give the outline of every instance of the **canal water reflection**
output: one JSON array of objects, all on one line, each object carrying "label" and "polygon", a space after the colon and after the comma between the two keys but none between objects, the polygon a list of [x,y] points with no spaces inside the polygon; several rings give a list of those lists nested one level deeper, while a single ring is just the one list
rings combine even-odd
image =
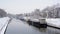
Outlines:
[{"label": "canal water reflection", "polygon": [[9,24],[5,33],[6,34],[60,34],[60,30],[48,27],[46,28],[48,29],[43,30],[45,29],[39,29],[35,27],[29,25],[25,22],[15,19],[12,19],[11,23]]}]

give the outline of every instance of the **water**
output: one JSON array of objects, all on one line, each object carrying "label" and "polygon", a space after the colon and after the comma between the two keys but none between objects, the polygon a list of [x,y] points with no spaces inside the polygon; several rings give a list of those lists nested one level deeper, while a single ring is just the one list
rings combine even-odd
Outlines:
[{"label": "water", "polygon": [[29,25],[25,22],[19,20],[13,19],[10,24],[9,24],[5,33],[6,34],[60,34],[60,30],[48,27],[46,28],[48,29],[43,30],[45,29],[39,29],[35,27]]}]

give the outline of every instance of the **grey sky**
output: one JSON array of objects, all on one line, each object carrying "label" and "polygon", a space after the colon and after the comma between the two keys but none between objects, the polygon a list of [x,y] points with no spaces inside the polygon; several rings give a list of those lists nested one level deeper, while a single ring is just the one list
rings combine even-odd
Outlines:
[{"label": "grey sky", "polygon": [[35,9],[37,8],[42,10],[44,8],[48,6],[50,6],[56,4],[60,2],[60,0],[0,0],[0,8],[4,9],[4,11],[5,9],[7,13],[17,14],[18,13],[27,13],[31,12]]}]

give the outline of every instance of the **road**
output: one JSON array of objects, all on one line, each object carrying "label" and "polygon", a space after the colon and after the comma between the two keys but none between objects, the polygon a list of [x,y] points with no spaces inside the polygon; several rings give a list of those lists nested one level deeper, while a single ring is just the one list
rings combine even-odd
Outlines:
[{"label": "road", "polygon": [[43,30],[42,28],[42,30],[35,27],[29,25],[25,22],[17,19],[12,19],[10,23],[9,23],[6,31],[5,34],[60,34],[60,30],[48,27],[46,28],[48,29]]}]

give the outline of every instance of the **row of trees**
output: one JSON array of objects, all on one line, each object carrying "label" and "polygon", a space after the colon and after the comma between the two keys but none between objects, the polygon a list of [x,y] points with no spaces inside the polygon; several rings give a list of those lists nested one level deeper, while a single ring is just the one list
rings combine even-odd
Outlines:
[{"label": "row of trees", "polygon": [[7,13],[2,9],[0,9],[0,17],[6,17],[7,15]]},{"label": "row of trees", "polygon": [[50,7],[47,7],[41,11],[39,10],[41,9],[36,9],[32,12],[28,14],[25,14],[23,15],[35,18],[60,18],[60,5],[58,4],[56,5],[54,5]]},{"label": "row of trees", "polygon": [[42,12],[46,12],[47,13],[47,17],[50,18],[60,18],[60,5],[56,4],[58,5],[54,5],[50,7],[48,7],[43,10],[42,11]]}]

